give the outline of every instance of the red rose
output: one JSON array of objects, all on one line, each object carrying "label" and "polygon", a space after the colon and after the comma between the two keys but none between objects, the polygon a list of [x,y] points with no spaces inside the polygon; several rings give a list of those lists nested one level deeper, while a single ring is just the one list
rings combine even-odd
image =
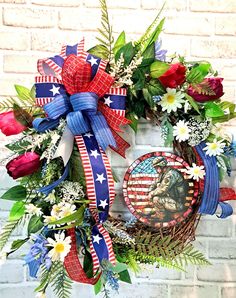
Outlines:
[{"label": "red rose", "polygon": [[23,131],[27,128],[15,119],[13,110],[9,112],[5,112],[0,114],[0,129],[4,135],[9,136],[21,133]]},{"label": "red rose", "polygon": [[32,174],[38,170],[40,166],[40,156],[37,154],[33,152],[25,152],[27,153],[21,155],[14,159],[9,162],[6,166],[8,174],[15,179]]},{"label": "red rose", "polygon": [[214,95],[210,95],[200,94],[195,90],[191,87],[189,87],[188,92],[186,92],[198,102],[203,102],[215,100],[220,98],[224,94],[223,90],[223,86],[222,84],[223,78],[207,78],[203,80],[203,81],[200,85],[203,83],[207,83],[211,89],[215,94]]},{"label": "red rose", "polygon": [[182,85],[185,82],[186,76],[185,77],[186,71],[186,67],[183,65],[179,63],[175,63],[177,64],[171,64],[170,68],[161,76],[158,78],[164,87],[175,88],[178,86]]}]

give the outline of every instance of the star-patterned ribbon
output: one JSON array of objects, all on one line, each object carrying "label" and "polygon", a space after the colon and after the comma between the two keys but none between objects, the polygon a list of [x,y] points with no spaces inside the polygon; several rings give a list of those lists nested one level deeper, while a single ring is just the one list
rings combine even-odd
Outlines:
[{"label": "star-patterned ribbon", "polygon": [[[101,59],[83,51],[83,42],[79,44],[74,46],[67,46],[63,47],[61,54],[50,58],[38,60],[38,69],[42,76],[36,77],[36,100],[38,105],[43,107],[49,118],[36,120],[37,127],[39,131],[44,131],[48,124],[53,125],[49,128],[57,127],[60,117],[66,115],[68,124],[68,116],[78,113],[76,109],[73,105],[73,97],[75,98],[74,105],[83,104],[87,104],[83,97],[88,96],[92,103],[96,102],[98,98],[93,99],[95,93],[101,99],[97,106],[98,113],[92,114],[90,109],[86,117],[84,125],[91,125],[91,117],[102,114],[107,122],[118,147],[114,149],[124,156],[126,149],[130,146],[119,135],[121,125],[130,123],[125,117],[125,102],[126,90],[121,88],[111,88],[107,93],[102,85],[109,86],[113,81],[104,71],[107,63]],[[102,223],[107,219],[109,209],[115,197],[114,187],[114,183],[108,159],[104,151],[99,145],[93,130],[76,133],[75,139],[79,149],[81,156],[86,178],[87,190],[87,194],[90,201],[89,208],[96,222],[91,232],[92,235],[90,245],[93,261],[94,274],[99,267],[100,262],[105,258],[114,264],[115,258],[110,237],[107,231],[103,228]],[[71,254],[78,266],[73,266],[70,260],[70,253],[65,264],[68,273],[72,279],[78,280],[80,277],[74,278],[76,274],[84,277],[79,260],[75,260],[76,250],[76,245],[72,245]],[[105,79],[93,84],[101,74]],[[68,98],[68,93],[72,95],[72,103]],[[51,186],[46,186],[48,192]],[[81,64],[84,68],[77,67]],[[94,281],[88,280],[88,284]],[[71,109],[71,104],[75,110]],[[90,120],[90,124],[85,122]],[[84,278],[80,278],[82,283]],[[56,107],[53,103],[57,103]],[[76,127],[76,123],[72,123]],[[64,175],[61,179],[65,179]]]}]

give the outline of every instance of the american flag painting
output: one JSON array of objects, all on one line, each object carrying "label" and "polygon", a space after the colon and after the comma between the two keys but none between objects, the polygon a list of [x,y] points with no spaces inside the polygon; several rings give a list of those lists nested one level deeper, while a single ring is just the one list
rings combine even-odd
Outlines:
[{"label": "american flag painting", "polygon": [[168,152],[153,152],[144,155],[139,158],[130,166],[125,175],[123,188],[125,201],[131,213],[135,216],[142,222],[156,228],[173,226],[186,219],[191,212],[199,192],[198,183],[188,178],[186,170],[189,166],[183,159],[178,156]]}]

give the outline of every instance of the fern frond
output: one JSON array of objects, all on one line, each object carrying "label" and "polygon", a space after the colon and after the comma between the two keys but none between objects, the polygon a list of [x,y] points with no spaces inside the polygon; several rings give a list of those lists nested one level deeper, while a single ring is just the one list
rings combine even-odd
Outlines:
[{"label": "fern frond", "polygon": [[157,27],[159,27],[161,32],[162,28],[162,27],[164,23],[164,18],[159,24],[159,19],[162,12],[164,8],[165,4],[166,3],[164,3],[158,14],[152,23],[148,28],[142,37],[136,42],[136,46],[142,54],[148,45],[149,40],[150,40],[157,29]]},{"label": "fern frond", "polygon": [[189,264],[196,265],[211,265],[211,264],[202,253],[195,248],[194,247],[192,244],[188,244],[179,255],[176,256],[175,260],[176,264],[182,264],[182,262],[185,266]]},{"label": "fern frond", "polygon": [[204,82],[197,84],[191,84],[192,89],[198,93],[203,95],[207,95],[211,96],[216,94],[215,93],[212,89],[208,82],[204,81],[206,82]]},{"label": "fern frond", "polygon": [[49,269],[45,268],[47,267],[43,265],[42,264],[41,269],[40,283],[39,286],[34,290],[37,292],[45,292],[48,285],[49,285],[50,281],[50,277],[52,273],[53,265],[52,263],[52,267]]},{"label": "fern frond", "polygon": [[11,221],[7,221],[7,223],[5,224],[1,230],[0,237],[0,251],[2,251],[2,250],[7,243],[9,239],[10,236],[19,223],[20,221],[20,219],[16,219],[18,220]]},{"label": "fern frond", "polygon": [[33,109],[40,109],[35,105],[31,104],[24,102],[23,102],[17,98],[14,98],[10,97],[12,98],[1,99],[0,102],[0,112],[6,112],[10,110],[13,110],[15,105],[16,105],[27,111],[31,113]]},{"label": "fern frond", "polygon": [[50,283],[52,287],[54,292],[57,296],[59,298],[70,298],[71,294],[72,284],[72,280],[69,278],[63,263],[58,261],[59,262],[54,262],[53,268],[51,270]]},{"label": "fern frond", "polygon": [[112,52],[112,45],[114,41],[114,40],[112,32],[112,27],[110,24],[108,11],[107,7],[106,0],[99,0],[100,2],[101,10],[102,14],[101,19],[101,27],[103,27],[98,29],[98,30],[102,37],[102,38],[97,37],[97,39],[102,45],[106,47],[107,57],[108,55],[108,60],[110,60]]}]

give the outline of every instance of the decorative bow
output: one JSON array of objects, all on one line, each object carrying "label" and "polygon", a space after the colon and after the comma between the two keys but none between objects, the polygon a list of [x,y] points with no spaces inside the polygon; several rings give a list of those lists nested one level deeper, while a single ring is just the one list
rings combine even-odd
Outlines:
[{"label": "decorative bow", "polygon": [[[48,117],[35,119],[33,124],[36,130],[40,132],[57,127],[61,117],[66,118],[67,125],[54,157],[62,156],[65,166],[65,170],[61,178],[57,181],[40,189],[43,193],[47,194],[68,176],[68,161],[73,149],[73,143],[75,138],[81,157],[85,173],[87,188],[87,195],[90,201],[89,208],[96,222],[91,231],[92,236],[90,243],[94,273],[98,269],[100,262],[105,258],[114,264],[115,258],[110,237],[107,231],[103,228],[102,223],[107,219],[109,210],[115,196],[113,179],[108,159],[104,151],[110,145],[123,156],[125,151],[129,146],[117,133],[121,131],[120,125],[130,123],[125,117],[125,89],[119,88],[110,88],[114,80],[109,74],[105,73],[106,62],[94,56],[83,51],[83,42],[74,46],[64,46],[60,55],[38,61],[38,70],[43,76],[36,77],[36,98],[38,105],[42,106]],[[73,244],[65,262],[66,269],[71,278],[78,281],[86,281],[94,284],[94,279],[87,279],[78,261],[73,229],[68,233],[71,235]]]}]

